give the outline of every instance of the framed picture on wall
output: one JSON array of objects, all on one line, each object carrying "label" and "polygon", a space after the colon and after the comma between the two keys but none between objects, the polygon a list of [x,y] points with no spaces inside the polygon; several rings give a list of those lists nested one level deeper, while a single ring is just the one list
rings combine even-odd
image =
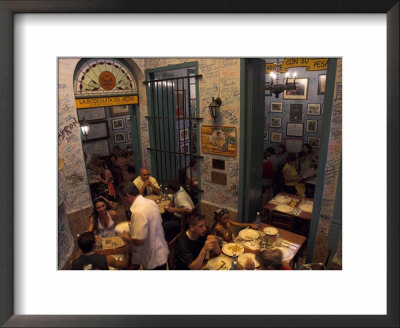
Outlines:
[{"label": "framed picture on wall", "polygon": [[270,111],[273,112],[282,112],[283,110],[283,103],[281,102],[271,102],[270,105]]},{"label": "framed picture on wall", "polygon": [[303,104],[290,104],[290,121],[297,122],[301,122],[302,120]]},{"label": "framed picture on wall", "polygon": [[304,141],[303,138],[285,138],[285,143],[286,151],[289,153],[293,153],[298,154],[302,149]]},{"label": "framed picture on wall", "polygon": [[[284,91],[283,98],[283,99],[292,100],[305,100],[307,99],[308,89],[308,78],[296,78],[295,82],[297,87],[296,90]],[[293,83],[293,78],[289,78],[288,81],[289,83]]]},{"label": "framed picture on wall", "polygon": [[124,128],[123,119],[114,119],[116,120],[112,120],[112,126],[113,130],[122,129]]},{"label": "framed picture on wall", "polygon": [[312,133],[316,133],[317,131],[318,124],[318,120],[307,120],[306,123],[306,132]]},{"label": "framed picture on wall", "polygon": [[264,141],[268,141],[269,139],[269,131],[264,131]]},{"label": "framed picture on wall", "polygon": [[316,116],[322,115],[321,114],[321,104],[308,104],[307,107],[307,115]]},{"label": "framed picture on wall", "polygon": [[[265,96],[272,96],[272,91],[270,90],[266,90],[265,88]],[[271,82],[266,82],[266,84],[265,85],[271,84],[269,83]]]},{"label": "framed picture on wall", "polygon": [[323,95],[325,94],[326,78],[326,74],[322,74],[318,76],[318,95]]},{"label": "framed picture on wall", "polygon": [[125,133],[114,133],[114,143],[122,143],[126,141],[125,137]]},{"label": "framed picture on wall", "polygon": [[302,123],[292,123],[288,122],[286,128],[286,135],[289,136],[293,136],[302,137],[303,135],[304,124]]},{"label": "framed picture on wall", "polygon": [[278,128],[282,127],[282,118],[280,117],[271,117],[270,120],[270,127],[274,128]]},{"label": "framed picture on wall", "polygon": [[111,117],[122,116],[129,115],[129,109],[128,105],[123,105],[125,106],[115,106],[109,107],[109,112]]},{"label": "framed picture on wall", "polygon": [[108,126],[107,121],[98,121],[94,122],[89,122],[89,134],[84,138],[83,142],[92,141],[107,138],[109,137]]},{"label": "framed picture on wall", "polygon": [[130,141],[132,140],[132,132],[128,132],[127,135],[127,140]]},{"label": "framed picture on wall", "polygon": [[280,132],[271,132],[271,139],[270,137],[271,142],[281,143],[282,141],[282,133]]},{"label": "framed picture on wall", "polygon": [[80,121],[84,119],[88,121],[94,120],[105,119],[106,119],[106,115],[105,108],[103,107],[98,107],[96,108],[81,108],[77,109],[78,119]]},{"label": "framed picture on wall", "polygon": [[307,142],[308,140],[308,142],[311,146],[311,147],[315,148],[319,148],[320,144],[320,138],[318,137],[308,137]]},{"label": "framed picture on wall", "polygon": [[131,127],[131,119],[132,118],[128,117],[125,119],[126,123],[126,127],[129,128]]}]

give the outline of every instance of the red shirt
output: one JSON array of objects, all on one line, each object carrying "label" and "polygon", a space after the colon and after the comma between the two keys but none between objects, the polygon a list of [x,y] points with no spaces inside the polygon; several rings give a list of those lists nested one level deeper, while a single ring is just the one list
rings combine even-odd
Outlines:
[{"label": "red shirt", "polygon": [[273,167],[271,162],[269,161],[265,161],[264,159],[263,164],[263,170],[262,179],[268,179],[273,177]]}]

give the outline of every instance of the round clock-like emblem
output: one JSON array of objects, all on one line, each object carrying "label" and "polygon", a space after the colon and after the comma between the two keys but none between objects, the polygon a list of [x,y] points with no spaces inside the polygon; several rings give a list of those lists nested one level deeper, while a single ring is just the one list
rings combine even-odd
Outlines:
[{"label": "round clock-like emblem", "polygon": [[99,82],[101,87],[106,90],[112,90],[114,87],[116,83],[116,80],[114,76],[111,72],[107,71],[105,71],[101,73],[99,77]]}]

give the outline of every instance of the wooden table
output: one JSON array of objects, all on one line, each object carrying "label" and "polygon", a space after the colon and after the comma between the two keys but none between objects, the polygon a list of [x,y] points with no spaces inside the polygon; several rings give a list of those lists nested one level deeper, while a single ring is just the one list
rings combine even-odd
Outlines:
[{"label": "wooden table", "polygon": [[149,195],[144,196],[144,198],[152,200],[158,205],[159,209],[161,214],[165,213],[165,207],[170,205],[171,204],[171,200],[169,199],[162,200],[162,196],[153,194]]}]

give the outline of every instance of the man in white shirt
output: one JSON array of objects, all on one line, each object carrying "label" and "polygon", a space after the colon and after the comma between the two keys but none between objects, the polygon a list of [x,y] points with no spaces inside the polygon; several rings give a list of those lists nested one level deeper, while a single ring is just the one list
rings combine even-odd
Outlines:
[{"label": "man in white shirt", "polygon": [[131,229],[130,234],[125,232],[118,235],[126,242],[133,245],[132,256],[132,264],[142,264],[143,269],[154,270],[161,270],[166,269],[166,265],[168,257],[169,251],[167,243],[165,239],[161,216],[158,206],[154,201],[146,199],[140,194],[138,188],[130,182],[123,182],[119,188],[119,196],[125,206],[130,206],[131,216]]},{"label": "man in white shirt", "polygon": [[149,170],[146,168],[142,168],[141,167],[140,174],[133,182],[138,189],[140,194],[144,196],[151,194],[159,194],[160,192],[160,188],[155,178],[149,175]]}]

